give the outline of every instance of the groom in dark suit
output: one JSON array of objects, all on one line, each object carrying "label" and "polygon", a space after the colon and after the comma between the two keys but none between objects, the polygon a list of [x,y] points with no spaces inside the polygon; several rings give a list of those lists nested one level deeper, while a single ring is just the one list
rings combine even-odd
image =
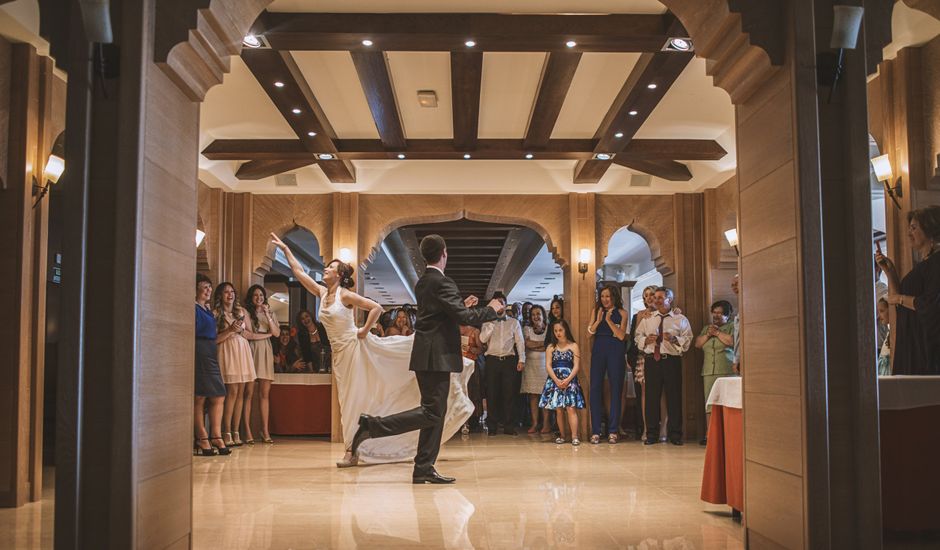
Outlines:
[{"label": "groom in dark suit", "polygon": [[410,370],[415,372],[421,396],[420,407],[385,417],[377,417],[364,414],[360,416],[358,429],[351,444],[351,451],[355,455],[360,444],[367,439],[392,436],[420,429],[413,479],[414,484],[433,483],[453,483],[456,479],[440,475],[434,467],[440,448],[449,391],[451,373],[463,372],[459,325],[476,325],[495,319],[505,306],[495,299],[485,307],[477,307],[478,299],[473,295],[462,301],[455,282],[443,273],[448,258],[444,239],[438,235],[428,235],[420,242],[420,251],[427,264],[427,269],[416,285],[417,317],[414,342],[410,362]]}]

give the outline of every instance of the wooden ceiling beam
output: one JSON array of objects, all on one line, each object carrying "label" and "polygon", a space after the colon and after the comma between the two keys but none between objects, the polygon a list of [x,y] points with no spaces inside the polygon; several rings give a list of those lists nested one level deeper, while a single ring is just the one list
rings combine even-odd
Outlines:
[{"label": "wooden ceiling beam", "polygon": [[[728,154],[715,140],[677,139],[632,139],[615,158],[638,160],[719,160]],[[228,139],[212,141],[201,153],[209,160],[300,160],[314,158],[312,153],[306,150],[302,142],[295,140],[257,140]],[[358,139],[334,139],[337,158],[344,160],[378,160],[397,159],[398,152],[388,152],[380,140]],[[589,160],[594,154],[596,141],[591,139],[553,139],[540,151],[533,153],[535,159]],[[464,150],[459,148],[449,139],[415,139],[408,141],[408,146],[402,153],[409,159],[452,159],[463,160]],[[525,154],[531,151],[524,146],[523,140],[513,139],[480,139],[470,160],[517,160],[525,158]]]},{"label": "wooden ceiling beam", "polygon": [[243,163],[237,170],[235,175],[238,180],[258,180],[294,170],[316,163],[315,159],[308,159],[306,160],[254,160]]},{"label": "wooden ceiling beam", "polygon": [[[297,136],[305,150],[313,154],[335,154],[337,150],[334,142],[336,134],[300,69],[289,52],[266,49],[246,49],[242,51],[241,57],[266,93]],[[355,181],[355,168],[349,160],[340,160],[331,167],[330,173],[323,170],[332,181],[346,183]]]},{"label": "wooden ceiling beam", "polygon": [[387,149],[406,149],[406,142],[403,128],[392,84],[385,53],[381,51],[352,51],[350,53],[382,143]]},{"label": "wooden ceiling beam", "polygon": [[572,40],[577,43],[575,50],[585,52],[659,52],[670,36],[668,32],[675,17],[669,14],[549,15],[458,13],[283,13],[264,12],[252,28],[253,34],[262,35],[274,50],[330,50],[361,51],[369,49],[362,42],[370,39],[375,47],[387,51],[467,51],[466,41],[472,39],[475,43],[474,50],[496,52],[567,51],[566,42]]},{"label": "wooden ceiling beam", "polygon": [[670,181],[688,181],[692,179],[692,174],[688,167],[684,164],[671,160],[622,160],[616,157],[613,161],[617,164],[633,170],[641,172]]},{"label": "wooden ceiling beam", "polygon": [[465,151],[475,151],[478,143],[478,134],[483,57],[482,52],[472,52],[460,51],[451,53],[452,118],[453,122],[453,148]]},{"label": "wooden ceiling beam", "polygon": [[549,143],[553,130],[581,58],[581,52],[551,52],[548,56],[544,65],[538,92],[523,143],[525,148],[536,150],[543,148]]}]

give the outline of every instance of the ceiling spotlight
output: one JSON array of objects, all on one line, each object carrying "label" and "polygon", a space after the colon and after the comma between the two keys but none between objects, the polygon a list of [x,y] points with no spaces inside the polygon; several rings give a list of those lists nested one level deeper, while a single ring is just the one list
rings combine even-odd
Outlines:
[{"label": "ceiling spotlight", "polygon": [[597,153],[592,157],[596,160],[599,160],[604,161],[611,160],[614,156],[614,154],[610,153]]},{"label": "ceiling spotlight", "polygon": [[477,44],[476,43],[474,40],[468,40],[465,42],[465,46],[468,47],[472,48],[473,47]]},{"label": "ceiling spotlight", "polygon": [[[624,133],[623,132],[618,132],[614,134],[614,137],[620,139],[618,138],[622,138],[624,135]],[[637,112],[633,111],[632,114],[634,114]]]},{"label": "ceiling spotlight", "polygon": [[278,88],[282,88],[285,86],[284,82],[279,81],[275,81],[277,82],[274,82],[274,86]]},{"label": "ceiling spotlight", "polygon": [[527,153],[525,156],[526,159],[530,159],[534,158],[534,155],[531,153]]},{"label": "ceiling spotlight", "polygon": [[651,83],[647,85],[648,90],[649,89],[656,89],[657,87],[658,86],[654,83]]},{"label": "ceiling spotlight", "polygon": [[362,41],[362,45],[369,47],[373,45],[373,41],[369,39],[365,39],[363,40]]},{"label": "ceiling spotlight", "polygon": [[631,116],[637,116],[638,112],[636,110],[632,110],[627,113]]},{"label": "ceiling spotlight", "polygon": [[669,38],[664,46],[663,45],[662,51],[684,52],[691,52],[693,49],[693,45],[691,39],[684,37]]},{"label": "ceiling spotlight", "polygon": [[335,158],[333,154],[327,153],[322,153],[317,155],[317,157],[321,160],[332,160]]},{"label": "ceiling spotlight", "polygon": [[318,134],[316,132],[312,131],[306,133],[310,137],[314,137]]},{"label": "ceiling spotlight", "polygon": [[575,41],[571,40],[570,40],[565,43],[566,47],[570,48],[574,48],[577,44]]},{"label": "ceiling spotlight", "polygon": [[465,159],[470,159],[471,157],[472,156],[468,153],[467,153],[463,155],[464,160]]},{"label": "ceiling spotlight", "polygon": [[406,155],[402,153],[399,153],[397,156],[398,159],[405,159],[406,157]]},{"label": "ceiling spotlight", "polygon": [[292,113],[296,114],[300,114],[302,113],[301,109],[297,108],[293,108],[292,111]]},{"label": "ceiling spotlight", "polygon": [[247,34],[243,39],[243,46],[254,49],[261,48],[263,44],[260,38],[253,34]]}]

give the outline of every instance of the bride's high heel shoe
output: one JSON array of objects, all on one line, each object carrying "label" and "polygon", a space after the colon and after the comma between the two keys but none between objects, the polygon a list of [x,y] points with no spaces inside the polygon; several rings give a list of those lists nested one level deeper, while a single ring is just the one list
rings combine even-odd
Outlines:
[{"label": "bride's high heel shoe", "polygon": [[345,468],[354,467],[358,465],[359,461],[359,454],[352,454],[351,452],[347,451],[342,461],[336,463],[337,468]]}]

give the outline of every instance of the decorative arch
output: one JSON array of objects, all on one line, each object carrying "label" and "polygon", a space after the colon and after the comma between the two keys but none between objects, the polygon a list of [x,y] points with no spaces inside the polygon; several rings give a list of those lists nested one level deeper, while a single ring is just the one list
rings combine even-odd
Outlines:
[{"label": "decorative arch", "polygon": [[252,252],[251,263],[253,276],[262,277],[269,272],[275,257],[274,248],[269,235],[273,232],[280,237],[296,227],[301,227],[311,232],[319,243],[321,256],[328,258],[333,256],[332,244],[333,228],[332,195],[254,195],[252,205],[251,248]]},{"label": "decorative arch", "polygon": [[595,248],[598,259],[608,256],[610,241],[614,233],[625,227],[642,237],[649,245],[653,262],[657,270],[665,277],[675,274],[675,230],[673,206],[673,197],[667,196],[598,195],[596,199],[596,217]]}]

